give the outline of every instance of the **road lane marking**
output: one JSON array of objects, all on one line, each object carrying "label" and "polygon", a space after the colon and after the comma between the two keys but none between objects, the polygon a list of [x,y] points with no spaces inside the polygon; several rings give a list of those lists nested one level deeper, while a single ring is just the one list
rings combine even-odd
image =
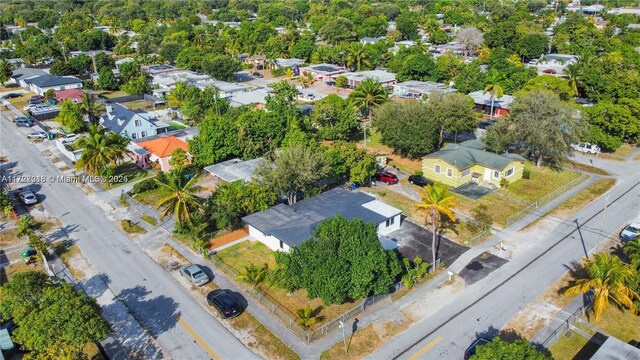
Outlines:
[{"label": "road lane marking", "polygon": [[210,347],[182,318],[178,317],[178,322],[196,341],[209,355],[211,355],[214,360],[221,360],[221,359]]},{"label": "road lane marking", "polygon": [[442,337],[438,336],[428,344],[421,349],[408,359],[409,360],[415,360],[417,359],[428,351],[439,343],[442,339]]}]

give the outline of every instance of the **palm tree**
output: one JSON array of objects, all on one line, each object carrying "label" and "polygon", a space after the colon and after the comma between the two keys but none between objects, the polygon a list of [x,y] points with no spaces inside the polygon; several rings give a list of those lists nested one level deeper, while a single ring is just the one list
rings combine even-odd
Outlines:
[{"label": "palm tree", "polygon": [[297,309],[296,314],[298,318],[297,323],[305,329],[307,329],[311,326],[317,322],[317,317],[314,310],[309,306],[307,304],[306,308]]},{"label": "palm tree", "polygon": [[495,98],[501,98],[504,94],[504,90],[500,84],[503,80],[503,75],[494,69],[493,69],[490,75],[487,80],[487,84],[484,89],[482,93],[489,93],[491,96],[491,103],[490,116],[493,117],[494,115],[494,106]]},{"label": "palm tree", "polygon": [[576,64],[571,64],[565,67],[564,72],[566,74],[568,81],[570,87],[575,96],[580,96],[579,87],[583,84],[582,77],[582,69]]},{"label": "palm tree", "polygon": [[287,78],[292,78],[294,76],[294,72],[291,68],[287,68],[284,73]]},{"label": "palm tree", "polygon": [[102,110],[100,105],[95,99],[95,98],[88,93],[82,93],[82,102],[80,105],[83,114],[85,114],[91,123],[97,123],[100,114]]},{"label": "palm tree", "polygon": [[166,176],[155,179],[156,183],[162,188],[168,191],[168,195],[160,201],[158,208],[163,208],[160,215],[162,221],[167,214],[173,214],[176,222],[181,223],[185,221],[189,224],[192,224],[192,213],[202,208],[201,199],[194,194],[203,188],[196,185],[197,180],[197,176],[189,178],[186,174],[181,171],[171,171]]},{"label": "palm tree", "polygon": [[9,80],[11,75],[12,75],[12,68],[13,70],[12,64],[7,61],[9,60],[4,59],[0,59],[0,86],[4,86],[5,82]]},{"label": "palm tree", "polygon": [[254,287],[258,286],[259,284],[263,282],[266,277],[268,273],[268,267],[266,263],[261,267],[256,267],[252,262],[248,265],[244,266],[245,272],[237,276],[236,279],[240,281],[248,284]]},{"label": "palm tree", "polygon": [[78,139],[75,145],[83,151],[80,158],[76,163],[76,168],[81,169],[94,174],[99,174],[103,172],[105,168],[109,166],[116,167],[124,158],[128,152],[127,147],[129,140],[118,134],[101,127],[97,124],[92,124],[89,128],[89,136]]},{"label": "palm tree", "polygon": [[235,37],[230,37],[226,43],[224,51],[229,55],[233,56],[239,54],[241,50],[241,47],[238,41]]},{"label": "palm tree", "polygon": [[593,300],[591,308],[595,316],[595,321],[598,321],[610,302],[619,307],[625,307],[631,310],[632,313],[637,314],[637,309],[633,300],[640,300],[640,296],[629,285],[636,275],[636,270],[628,264],[625,263],[617,256],[605,253],[600,253],[595,255],[593,260],[587,258],[583,267],[585,271],[584,277],[574,280],[571,286],[564,291],[564,295],[571,296],[593,292]]},{"label": "palm tree", "polygon": [[425,219],[425,225],[431,224],[432,238],[432,271],[436,271],[436,235],[438,228],[442,221],[442,214],[452,221],[455,221],[455,215],[452,210],[456,205],[456,201],[455,196],[449,195],[448,189],[445,185],[439,184],[435,184],[433,185],[427,185],[421,192],[421,203],[416,205],[419,210],[425,210],[427,213]]},{"label": "palm tree", "polygon": [[640,236],[636,240],[628,241],[625,245],[623,249],[624,252],[632,266],[633,266],[638,270],[640,270]]},{"label": "palm tree", "polygon": [[36,224],[34,218],[29,215],[24,215],[26,216],[21,216],[16,223],[17,228],[16,235],[19,237],[26,236],[30,236]]},{"label": "palm tree", "polygon": [[350,99],[353,105],[368,116],[367,122],[363,123],[364,139],[364,147],[366,150],[366,132],[367,130],[366,125],[371,122],[372,114],[372,109],[381,105],[388,100],[387,93],[379,82],[371,78],[367,78],[360,82],[359,86],[350,95]]},{"label": "palm tree", "polygon": [[517,67],[522,67],[522,62],[520,58],[517,54],[511,54],[507,59],[508,62]]},{"label": "palm tree", "polygon": [[188,84],[185,82],[179,82],[175,84],[175,87],[169,92],[168,101],[170,106],[180,106],[186,100],[187,94]]},{"label": "palm tree", "polygon": [[492,52],[490,48],[486,45],[484,45],[478,49],[477,52],[478,57],[483,64],[487,59],[488,59]]},{"label": "palm tree", "polygon": [[347,56],[347,65],[351,66],[355,65],[357,71],[360,71],[362,65],[369,67],[371,64],[369,60],[369,57],[363,44],[359,42],[355,42],[350,45]]}]

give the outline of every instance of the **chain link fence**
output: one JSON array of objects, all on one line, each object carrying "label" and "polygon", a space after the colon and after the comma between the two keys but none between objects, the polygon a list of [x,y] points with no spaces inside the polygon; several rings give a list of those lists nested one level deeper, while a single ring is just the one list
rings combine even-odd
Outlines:
[{"label": "chain link fence", "polygon": [[173,232],[176,226],[175,219],[171,216],[167,216],[161,220],[160,214],[159,210],[152,206],[143,204],[127,193],[126,192],[122,192],[119,200],[126,202],[127,206],[135,211],[140,216],[150,216],[158,220],[158,224],[157,225],[163,228],[169,232]]},{"label": "chain link fence", "polygon": [[542,346],[548,349],[551,346],[566,332],[572,328],[574,322],[575,322],[585,315],[588,309],[589,309],[589,305],[585,306],[582,306],[579,308],[564,321],[564,323],[559,326],[542,342]]}]

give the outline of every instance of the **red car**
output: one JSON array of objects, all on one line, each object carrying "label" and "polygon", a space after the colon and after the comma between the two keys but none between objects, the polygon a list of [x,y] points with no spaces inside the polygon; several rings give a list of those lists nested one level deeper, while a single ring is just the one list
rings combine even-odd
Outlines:
[{"label": "red car", "polygon": [[543,73],[548,74],[556,74],[557,72],[556,70],[550,69],[547,69],[543,70]]},{"label": "red car", "polygon": [[376,174],[375,179],[378,181],[388,184],[395,184],[399,182],[398,178],[395,174],[387,172],[383,172]]}]

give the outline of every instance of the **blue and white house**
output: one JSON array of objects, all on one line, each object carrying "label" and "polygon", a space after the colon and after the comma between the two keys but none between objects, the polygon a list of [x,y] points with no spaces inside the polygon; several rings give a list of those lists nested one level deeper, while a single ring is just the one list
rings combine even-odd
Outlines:
[{"label": "blue and white house", "polygon": [[134,111],[118,103],[106,105],[106,112],[100,117],[100,124],[104,127],[110,130],[128,138],[134,140],[156,135],[168,131],[169,125],[151,116],[146,111]]}]

